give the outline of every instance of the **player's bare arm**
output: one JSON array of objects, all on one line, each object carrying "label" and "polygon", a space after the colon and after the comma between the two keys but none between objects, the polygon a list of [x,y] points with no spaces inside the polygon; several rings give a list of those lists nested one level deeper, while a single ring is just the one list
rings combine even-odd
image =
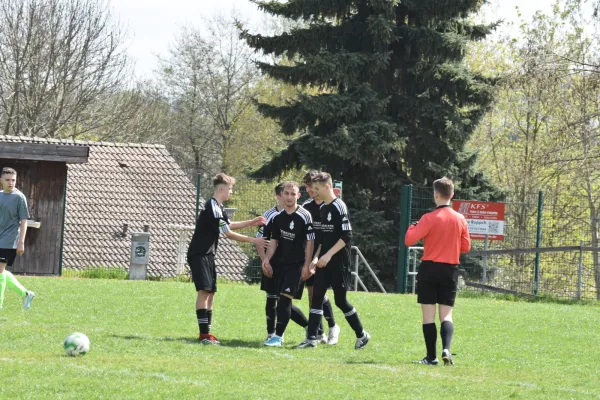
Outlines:
[{"label": "player's bare arm", "polygon": [[274,255],[277,248],[278,242],[277,240],[272,239],[269,244],[265,257],[262,264],[262,268],[263,272],[267,277],[272,278],[273,274],[272,266],[270,265],[270,261],[273,256]]},{"label": "player's bare arm", "polygon": [[317,263],[317,267],[319,268],[323,268],[328,264],[332,257],[346,246],[346,242],[343,241],[345,240],[339,239],[337,243],[325,254],[321,257],[319,259]]},{"label": "player's bare arm", "polygon": [[24,254],[25,249],[24,248],[26,234],[27,228],[27,220],[25,219],[20,221],[20,233],[17,246],[17,253],[19,256]]},{"label": "player's bare arm", "polygon": [[269,245],[269,241],[263,238],[259,238],[251,237],[243,235],[230,231],[224,233],[227,238],[241,242],[252,243],[265,247]]},{"label": "player's bare arm", "polygon": [[311,257],[313,253],[314,247],[314,240],[309,240],[306,242],[305,253],[305,262],[302,271],[302,279],[306,281],[307,280],[309,279],[312,274],[310,271],[310,266],[312,263]]},{"label": "player's bare arm", "polygon": [[251,220],[232,222],[229,225],[230,229],[235,230],[237,230],[249,227],[256,226],[261,226],[265,224],[267,219],[263,216],[259,216]]}]

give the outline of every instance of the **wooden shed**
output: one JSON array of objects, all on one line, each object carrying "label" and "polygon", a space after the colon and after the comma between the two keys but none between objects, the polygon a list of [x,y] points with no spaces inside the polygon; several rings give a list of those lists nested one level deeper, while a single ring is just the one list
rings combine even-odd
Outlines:
[{"label": "wooden shed", "polygon": [[17,259],[11,270],[16,274],[56,275],[60,273],[63,226],[65,215],[65,206],[67,175],[67,164],[88,162],[89,146],[67,141],[4,136],[0,136],[0,167],[11,167],[17,171],[17,188],[24,193],[27,198],[30,216],[25,246],[25,254]]}]

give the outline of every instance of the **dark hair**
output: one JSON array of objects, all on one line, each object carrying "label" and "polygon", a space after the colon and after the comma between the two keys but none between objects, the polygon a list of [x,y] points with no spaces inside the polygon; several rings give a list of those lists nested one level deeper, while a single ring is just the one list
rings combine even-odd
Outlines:
[{"label": "dark hair", "polygon": [[234,185],[236,181],[234,178],[227,175],[223,173],[218,173],[213,180],[213,186],[215,187],[222,184],[225,184],[230,185],[228,184]]},{"label": "dark hair", "polygon": [[332,185],[332,179],[330,174],[326,172],[319,172],[314,176],[312,178],[312,183],[320,183]]},{"label": "dark hair", "polygon": [[312,185],[313,179],[315,176],[319,174],[319,171],[317,170],[310,170],[304,175],[302,179],[302,183],[306,186],[308,186]]},{"label": "dark hair", "polygon": [[445,199],[450,199],[454,192],[454,186],[453,181],[446,177],[434,181],[433,186],[435,192],[436,192]]},{"label": "dark hair", "polygon": [[278,183],[274,190],[275,191],[275,195],[280,196],[282,193],[284,189],[284,183]]},{"label": "dark hair", "polygon": [[4,167],[1,174],[2,176],[10,174],[12,174],[16,175],[18,173],[13,168],[5,167]]}]

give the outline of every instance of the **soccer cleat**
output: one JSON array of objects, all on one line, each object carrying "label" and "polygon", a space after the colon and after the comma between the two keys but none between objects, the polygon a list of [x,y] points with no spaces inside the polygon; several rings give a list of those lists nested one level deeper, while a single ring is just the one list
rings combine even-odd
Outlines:
[{"label": "soccer cleat", "polygon": [[266,344],[266,342],[270,340],[275,334],[273,333],[268,333],[268,335],[264,342],[262,342]]},{"label": "soccer cleat", "polygon": [[444,363],[444,366],[453,366],[454,364],[451,353],[450,352],[448,349],[444,349],[442,353],[442,359]]},{"label": "soccer cleat", "polygon": [[329,345],[334,345],[338,343],[339,339],[340,329],[339,325],[335,324],[334,327],[330,328],[329,331],[327,343]]},{"label": "soccer cleat", "polygon": [[357,338],[355,345],[355,349],[357,350],[362,349],[366,346],[371,338],[370,334],[368,332],[364,331],[363,335],[361,338]]},{"label": "soccer cleat", "polygon": [[413,364],[418,364],[435,366],[438,365],[439,362],[437,358],[433,359],[434,360],[429,360],[428,357],[424,357],[422,360],[414,361],[413,360]]},{"label": "soccer cleat", "polygon": [[199,339],[202,344],[207,345],[218,345],[222,344],[217,340],[217,338],[210,334],[201,334]]},{"label": "soccer cleat", "polygon": [[305,340],[298,345],[297,346],[296,348],[298,349],[307,348],[316,348],[318,344],[318,340],[305,339]]},{"label": "soccer cleat", "polygon": [[264,343],[265,346],[274,347],[282,347],[282,341],[281,337],[277,336],[278,335],[273,335],[272,337],[265,342]]},{"label": "soccer cleat", "polygon": [[24,306],[23,304],[24,310],[28,310],[31,306],[34,296],[35,298],[35,293],[31,291],[27,291],[24,300]]}]

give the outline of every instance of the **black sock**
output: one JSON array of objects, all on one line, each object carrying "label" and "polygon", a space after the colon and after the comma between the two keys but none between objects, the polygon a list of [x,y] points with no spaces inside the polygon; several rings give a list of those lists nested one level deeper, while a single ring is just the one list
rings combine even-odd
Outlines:
[{"label": "black sock", "polygon": [[323,335],[325,331],[324,332],[324,328],[322,320],[321,321],[319,325],[318,330],[317,332],[319,336],[322,336]]},{"label": "black sock", "polygon": [[329,297],[325,296],[323,306],[323,315],[326,320],[329,327],[330,328],[334,327],[336,324],[331,303],[328,298]]},{"label": "black sock", "polygon": [[[267,297],[265,310],[266,314],[267,332],[270,335],[275,332],[276,316],[277,301],[277,297]],[[271,295],[266,295],[269,296]]]},{"label": "black sock", "polygon": [[355,308],[348,302],[347,297],[347,292],[344,288],[343,290],[334,291],[335,304],[344,314],[347,321],[355,332],[356,337],[359,338],[363,337],[364,333],[363,327],[357,312]]},{"label": "black sock", "polygon": [[356,337],[359,338],[363,337],[364,333],[364,330],[356,309],[353,307],[348,303],[349,304],[351,308],[348,312],[344,312],[346,320],[347,320],[351,327],[355,332]]},{"label": "black sock", "polygon": [[307,339],[313,340],[317,340],[317,333],[319,324],[321,323],[323,311],[318,309],[310,309],[309,317],[307,333]]},{"label": "black sock", "polygon": [[276,335],[282,337],[284,333],[290,319],[292,312],[292,301],[289,297],[281,296],[279,299],[277,307],[277,312]]},{"label": "black sock", "polygon": [[447,349],[450,350],[450,346],[451,346],[454,329],[454,326],[452,321],[445,321],[441,323],[441,328],[440,332],[443,348],[443,349]]},{"label": "black sock", "polygon": [[297,324],[304,328],[308,327],[308,321],[306,317],[300,309],[294,305],[292,305],[291,308],[291,319]]},{"label": "black sock", "polygon": [[208,326],[208,333],[210,333],[212,325],[212,310],[207,310]]},{"label": "black sock", "polygon": [[196,312],[198,324],[199,326],[200,334],[208,334],[209,332],[209,324],[208,320],[207,311],[206,309],[197,309]]},{"label": "black sock", "polygon": [[427,357],[430,361],[437,357],[436,350],[437,330],[435,322],[428,324],[422,324],[423,332],[427,350]]}]

